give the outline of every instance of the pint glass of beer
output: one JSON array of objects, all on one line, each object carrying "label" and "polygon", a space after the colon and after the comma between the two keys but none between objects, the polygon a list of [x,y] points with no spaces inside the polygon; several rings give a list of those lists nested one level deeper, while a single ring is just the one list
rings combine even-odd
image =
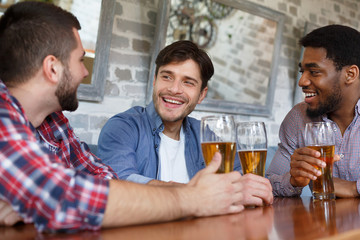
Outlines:
[{"label": "pint glass of beer", "polygon": [[216,151],[221,153],[222,159],[221,165],[217,173],[227,173],[233,171],[234,166],[234,162],[236,151],[236,140],[235,125],[233,117],[228,115],[222,115],[220,116],[209,116],[201,118],[201,130],[200,134],[201,142],[201,146],[203,155],[206,165],[210,163]]},{"label": "pint glass of beer", "polygon": [[264,122],[240,122],[236,124],[237,140],[237,149],[241,163],[243,174],[252,173],[264,177],[265,173],[265,167],[267,151],[267,137],[266,130]]},{"label": "pint glass of beer", "polygon": [[311,122],[306,124],[305,131],[305,146],[315,150],[319,151],[321,155],[319,159],[326,162],[326,167],[322,168],[314,166],[323,173],[314,180],[313,183],[312,193],[314,199],[324,200],[335,199],[334,187],[332,169],[333,171],[333,162],[335,151],[335,137],[334,130],[336,127],[334,123],[328,122]]}]

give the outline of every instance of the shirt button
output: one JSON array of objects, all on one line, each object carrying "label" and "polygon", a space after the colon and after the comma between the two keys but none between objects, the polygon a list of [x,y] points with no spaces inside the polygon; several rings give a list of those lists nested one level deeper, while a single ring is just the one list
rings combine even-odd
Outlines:
[{"label": "shirt button", "polygon": [[343,159],[344,158],[344,154],[340,154],[340,158]]},{"label": "shirt button", "polygon": [[337,128],[334,128],[333,131],[336,132],[337,130]]}]

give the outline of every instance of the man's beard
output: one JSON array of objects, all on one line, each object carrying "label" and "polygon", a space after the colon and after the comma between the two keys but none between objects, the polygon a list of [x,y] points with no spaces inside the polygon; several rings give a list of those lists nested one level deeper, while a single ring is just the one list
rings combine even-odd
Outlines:
[{"label": "man's beard", "polygon": [[69,70],[67,66],[66,65],[63,72],[63,76],[58,87],[57,88],[55,94],[58,98],[59,103],[62,109],[62,110],[75,111],[78,107],[77,91],[77,87],[73,88],[72,88],[71,84],[73,81],[73,79]]},{"label": "man's beard", "polygon": [[307,108],[306,112],[309,117],[312,118],[318,117],[332,112],[338,109],[338,106],[342,99],[341,92],[341,90],[338,82],[334,84],[332,93],[330,93],[326,100],[322,102],[320,102],[318,107],[317,109],[313,109]]}]

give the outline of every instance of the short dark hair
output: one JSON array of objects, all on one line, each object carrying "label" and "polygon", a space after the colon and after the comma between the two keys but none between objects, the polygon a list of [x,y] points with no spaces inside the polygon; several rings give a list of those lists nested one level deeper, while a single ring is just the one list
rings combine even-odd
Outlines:
[{"label": "short dark hair", "polygon": [[340,71],[344,66],[357,65],[360,69],[360,33],[356,30],[350,27],[341,25],[329,25],[314,30],[305,36],[300,40],[300,44],[305,47],[324,48],[327,53],[327,58],[333,61],[337,71]]},{"label": "short dark hair", "polygon": [[195,62],[199,65],[202,83],[201,88],[202,91],[206,87],[208,82],[214,73],[214,68],[211,60],[206,52],[198,47],[195,43],[187,40],[182,40],[173,43],[167,46],[161,50],[157,57],[155,62],[156,66],[155,75],[157,76],[159,68],[170,63],[175,62],[182,62],[192,58]]},{"label": "short dark hair", "polygon": [[9,7],[0,19],[0,79],[7,85],[14,86],[24,82],[33,76],[40,68],[45,57],[49,55],[52,55],[59,59],[63,64],[67,64],[71,51],[77,47],[77,44],[73,29],[81,29],[80,24],[76,17],[70,13],[52,4],[37,2],[20,2]]}]

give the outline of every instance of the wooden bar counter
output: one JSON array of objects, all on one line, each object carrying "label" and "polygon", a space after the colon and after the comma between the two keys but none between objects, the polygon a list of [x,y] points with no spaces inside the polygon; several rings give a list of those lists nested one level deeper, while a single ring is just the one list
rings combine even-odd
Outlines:
[{"label": "wooden bar counter", "polygon": [[313,202],[310,197],[305,197],[301,198],[275,198],[273,205],[264,207],[249,208],[238,214],[204,218],[188,219],[171,222],[128,227],[108,229],[96,232],[81,232],[74,234],[43,234],[37,233],[33,225],[19,225],[15,227],[0,227],[0,239],[20,240],[25,239],[84,239],[91,240],[100,239],[104,240],[111,239],[128,240],[126,239],[157,240],[169,240],[174,239],[178,240],[199,239],[215,240],[242,239],[307,239],[360,239],[360,217],[359,210],[360,198],[342,199],[338,199],[328,202]]}]

